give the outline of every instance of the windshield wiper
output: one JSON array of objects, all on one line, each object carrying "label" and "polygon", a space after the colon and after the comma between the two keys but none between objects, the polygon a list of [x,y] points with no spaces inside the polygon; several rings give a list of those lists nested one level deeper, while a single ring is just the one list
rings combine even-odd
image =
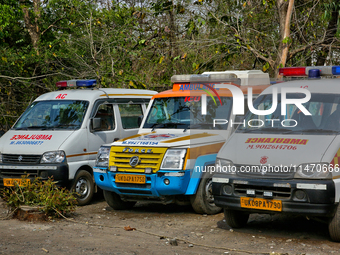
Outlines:
[{"label": "windshield wiper", "polygon": [[65,128],[72,127],[80,127],[80,125],[76,124],[59,124],[55,126],[51,126],[52,129],[60,128],[64,128],[67,127]]},{"label": "windshield wiper", "polygon": [[15,130],[28,130],[28,128],[26,127],[22,127],[18,128],[12,128]]},{"label": "windshield wiper", "polygon": [[338,133],[339,131],[327,129],[321,129],[313,128],[315,129],[311,129],[299,130],[302,132],[317,132],[332,133]]},{"label": "windshield wiper", "polygon": [[48,128],[45,126],[40,126],[36,125],[38,126],[27,126],[26,129],[40,129],[44,130]]},{"label": "windshield wiper", "polygon": [[280,128],[268,127],[264,127],[266,128],[251,129],[247,128],[249,129],[240,129],[239,131],[243,132],[243,133],[260,132],[268,132],[266,131],[272,132],[276,132],[289,133],[293,131],[293,130],[285,128]]}]

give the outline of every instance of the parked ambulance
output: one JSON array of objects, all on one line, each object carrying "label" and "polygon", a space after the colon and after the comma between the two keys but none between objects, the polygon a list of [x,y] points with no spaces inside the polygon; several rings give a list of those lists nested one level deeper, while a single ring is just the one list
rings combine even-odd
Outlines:
[{"label": "parked ambulance", "polygon": [[[125,209],[133,207],[137,201],[148,201],[164,203],[191,204],[197,213],[213,214],[220,212],[221,208],[215,206],[211,190],[212,176],[206,169],[214,165],[217,153],[227,138],[232,134],[236,127],[236,116],[233,112],[233,99],[231,91],[235,91],[246,94],[247,88],[252,87],[253,93],[252,98],[260,94],[270,83],[268,74],[256,70],[252,71],[231,71],[206,73],[201,75],[176,75],[171,78],[173,89],[159,93],[153,97],[140,129],[137,135],[122,139],[112,144],[103,145],[98,153],[94,176],[96,184],[103,189],[105,199],[110,206],[115,209]],[[245,98],[237,107],[244,108]],[[224,89],[226,85],[230,89]]]},{"label": "parked ambulance", "polygon": [[310,217],[320,217],[328,221],[331,240],[340,241],[340,209],[339,205],[340,191],[340,79],[328,79],[324,76],[340,76],[340,66],[326,67],[316,67],[280,68],[280,74],[287,77],[305,77],[305,79],[295,80],[276,84],[264,90],[247,113],[243,122],[218,153],[215,167],[218,172],[213,178],[213,192],[216,205],[224,208],[226,222],[233,228],[241,227],[246,224],[250,213],[282,213],[302,215]]},{"label": "parked ambulance", "polygon": [[[68,187],[78,193],[78,205],[86,205],[91,199],[95,190],[93,175],[93,169],[98,149],[102,144],[115,141],[137,133],[139,128],[138,121],[139,116],[145,113],[148,102],[157,92],[145,90],[104,88],[95,88],[96,80],[70,80],[56,83],[59,90],[41,95],[24,112],[10,130],[3,135],[0,140],[0,188],[13,186],[16,181],[21,185],[39,176],[43,181],[52,176],[57,185]],[[28,176],[24,180],[22,176]]]}]

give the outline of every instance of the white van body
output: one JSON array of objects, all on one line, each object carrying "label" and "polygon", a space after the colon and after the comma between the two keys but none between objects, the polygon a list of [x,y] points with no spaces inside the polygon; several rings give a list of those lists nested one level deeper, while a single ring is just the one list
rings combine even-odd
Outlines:
[{"label": "white van body", "polygon": [[93,170],[97,152],[102,144],[115,141],[138,133],[138,116],[144,114],[149,101],[156,92],[147,90],[105,88],[100,89],[93,88],[89,89],[82,89],[60,90],[44,94],[38,97],[27,109],[16,122],[11,129],[0,138],[0,187],[13,186],[15,181],[21,183],[22,175],[27,175],[30,180],[40,176],[43,180],[52,176],[58,185],[71,188],[79,194],[78,204],[83,205],[90,201],[94,191]]},{"label": "white van body", "polygon": [[[224,208],[227,223],[233,228],[245,226],[250,213],[286,213],[319,217],[325,217],[329,222],[330,235],[333,240],[340,241],[340,209],[338,205],[340,198],[340,113],[340,79],[306,79],[280,83],[272,86],[263,91],[254,103],[254,108],[260,110],[269,109],[272,104],[273,92],[275,88],[278,93],[278,105],[273,113],[261,116],[249,113],[245,116],[244,125],[240,125],[236,131],[227,141],[218,153],[215,167],[216,173],[213,178],[213,192],[216,205]],[[301,109],[292,104],[286,105],[286,115],[281,115],[282,97],[281,91],[287,90],[287,98],[301,99],[307,96],[302,93],[290,93],[296,88],[305,88],[311,93],[311,98],[303,105],[312,115],[305,115]],[[255,123],[253,119],[259,119],[264,122]]]}]

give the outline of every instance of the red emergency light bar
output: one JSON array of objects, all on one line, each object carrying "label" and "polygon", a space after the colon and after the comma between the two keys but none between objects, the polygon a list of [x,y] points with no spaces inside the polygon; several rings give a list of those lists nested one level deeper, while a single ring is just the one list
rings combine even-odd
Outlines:
[{"label": "red emergency light bar", "polygon": [[96,80],[92,79],[93,80],[72,80],[60,81],[56,83],[56,86],[59,88],[76,87],[92,87],[96,85]]},{"label": "red emergency light bar", "polygon": [[296,77],[303,76],[307,76],[306,72],[306,68],[304,67],[286,67],[284,68],[280,68],[279,70],[279,74],[283,76]]}]

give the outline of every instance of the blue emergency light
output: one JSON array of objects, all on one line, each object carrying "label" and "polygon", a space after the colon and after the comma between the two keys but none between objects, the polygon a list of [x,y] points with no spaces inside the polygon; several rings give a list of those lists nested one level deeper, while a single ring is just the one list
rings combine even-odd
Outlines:
[{"label": "blue emergency light", "polygon": [[90,79],[92,80],[72,80],[60,81],[56,83],[56,86],[59,88],[76,87],[87,87],[89,88],[95,86],[97,82],[96,81],[95,79]]},{"label": "blue emergency light", "polygon": [[332,70],[333,75],[340,75],[340,66],[334,66],[333,65]]},{"label": "blue emergency light", "polygon": [[280,68],[279,70],[279,74],[283,76],[290,77],[301,77],[318,78],[321,76],[339,76],[340,74],[340,66],[309,66],[307,67],[290,67]]}]

